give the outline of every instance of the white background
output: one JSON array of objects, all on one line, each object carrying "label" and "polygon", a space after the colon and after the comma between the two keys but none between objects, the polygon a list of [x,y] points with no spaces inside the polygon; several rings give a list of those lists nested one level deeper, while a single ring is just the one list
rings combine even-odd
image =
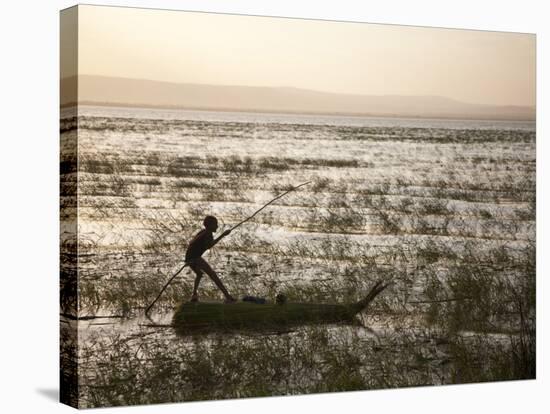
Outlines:
[{"label": "white background", "polygon": [[[0,412],[21,412],[39,413],[68,412],[72,409],[58,403],[58,154],[58,56],[59,10],[75,4],[67,0],[20,1],[2,3],[0,29],[0,99],[1,191],[0,261],[1,292]],[[548,365],[543,348],[548,342],[547,330],[542,330],[544,318],[543,298],[550,298],[545,278],[549,268],[547,255],[549,227],[546,215],[548,203],[548,166],[548,85],[550,24],[542,1],[465,0],[445,1],[404,0],[400,1],[288,1],[284,0],[248,1],[119,1],[88,2],[91,3],[293,17],[526,32],[537,33],[538,81],[537,163],[538,175],[537,189],[538,211],[537,217],[538,379],[533,381],[359,392],[295,397],[271,398],[102,409],[102,412],[185,413],[204,413],[219,409],[229,413],[246,412],[278,413],[307,412],[332,413],[344,410],[392,413],[398,411],[429,413],[474,413],[481,412],[516,413],[548,412]]]}]

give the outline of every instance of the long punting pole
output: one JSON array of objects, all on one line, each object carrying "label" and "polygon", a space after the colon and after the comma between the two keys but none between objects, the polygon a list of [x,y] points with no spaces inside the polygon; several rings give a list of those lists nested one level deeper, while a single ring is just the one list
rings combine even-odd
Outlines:
[{"label": "long punting pole", "polygon": [[[284,196],[289,193],[301,187],[311,183],[311,180],[293,187],[285,192],[279,195],[264,205],[250,216],[245,219],[234,226],[230,230],[232,231],[243,224],[247,222],[257,215],[261,211],[271,204]],[[184,263],[181,267],[168,281],[163,287],[153,302],[146,308],[145,315],[147,316],[154,305],[171,282],[173,281],[176,276],[180,274],[183,269],[188,266],[188,263]]]}]

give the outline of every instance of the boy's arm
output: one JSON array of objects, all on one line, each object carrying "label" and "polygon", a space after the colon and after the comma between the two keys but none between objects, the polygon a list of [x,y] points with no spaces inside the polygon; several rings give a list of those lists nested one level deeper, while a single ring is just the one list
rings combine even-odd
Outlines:
[{"label": "boy's arm", "polygon": [[225,230],[220,236],[213,240],[213,241],[209,248],[211,248],[215,246],[222,238],[230,234],[231,232],[231,230]]}]

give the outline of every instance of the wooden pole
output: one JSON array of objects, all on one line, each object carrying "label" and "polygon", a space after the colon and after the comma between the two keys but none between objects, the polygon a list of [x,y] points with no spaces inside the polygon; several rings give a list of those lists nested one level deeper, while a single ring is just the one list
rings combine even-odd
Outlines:
[{"label": "wooden pole", "polygon": [[292,188],[276,197],[264,205],[250,216],[237,224],[230,229],[232,231],[241,225],[245,223],[250,220],[265,208],[277,200],[281,198],[287,194],[301,187],[311,183],[312,182],[306,182],[299,185],[292,187]]}]

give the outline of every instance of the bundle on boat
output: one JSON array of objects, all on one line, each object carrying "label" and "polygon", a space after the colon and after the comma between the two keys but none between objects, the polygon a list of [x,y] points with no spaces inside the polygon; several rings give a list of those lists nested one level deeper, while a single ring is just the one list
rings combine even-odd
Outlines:
[{"label": "bundle on boat", "polygon": [[220,302],[183,302],[177,309],[171,322],[178,333],[186,333],[194,330],[236,328],[276,328],[292,325],[345,322],[353,322],[358,313],[365,310],[368,306],[388,285],[379,280],[363,299],[355,303],[343,304],[306,303],[302,302],[272,303],[268,302],[263,304],[245,301],[228,304]]}]

